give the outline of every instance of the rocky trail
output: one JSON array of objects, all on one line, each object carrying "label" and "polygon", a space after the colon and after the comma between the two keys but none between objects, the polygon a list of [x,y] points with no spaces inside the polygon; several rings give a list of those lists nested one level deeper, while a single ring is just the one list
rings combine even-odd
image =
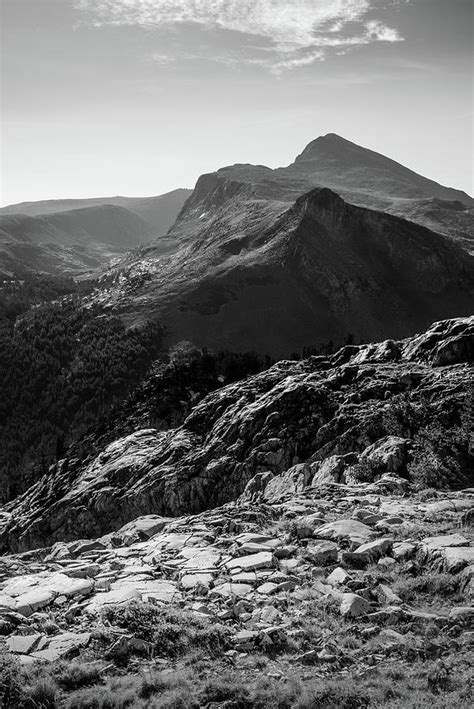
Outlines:
[{"label": "rocky trail", "polygon": [[[152,515],[139,518],[114,533],[98,539],[56,544],[49,548],[1,558],[1,626],[4,648],[23,665],[54,662],[78,656],[85,662],[129,658],[131,667],[173,669],[177,660],[160,656],[160,646],[108,620],[107,610],[143,603],[192,615],[207,624],[223,626],[227,630],[223,657],[228,666],[237,667],[248,654],[261,653],[269,655],[269,671],[282,684],[297,668],[313,667],[317,676],[343,676],[355,670],[361,675],[392,662],[450,658],[458,663],[466,662],[472,649],[474,547],[471,520],[474,507],[474,490],[406,497],[403,481],[391,475],[373,484],[346,485],[329,483],[282,496],[272,503],[242,499],[199,515],[170,519]],[[116,670],[113,661],[100,668],[105,677]]]}]

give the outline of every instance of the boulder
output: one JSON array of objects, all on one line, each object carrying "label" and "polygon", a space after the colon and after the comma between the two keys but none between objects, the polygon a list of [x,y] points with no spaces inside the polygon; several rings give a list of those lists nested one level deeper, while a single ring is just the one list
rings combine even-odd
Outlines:
[{"label": "boulder", "polygon": [[445,571],[451,573],[457,573],[467,566],[474,564],[474,547],[449,547],[443,549],[441,552],[442,566]]},{"label": "boulder", "polygon": [[407,542],[398,542],[393,544],[392,555],[393,553],[393,558],[397,561],[403,562],[409,560],[414,554],[416,550],[416,546],[414,544]]},{"label": "boulder", "polygon": [[267,486],[275,476],[271,471],[267,471],[263,472],[259,472],[250,479],[246,485],[242,494],[239,498],[241,502],[258,500],[262,497]]},{"label": "boulder", "polygon": [[361,455],[361,459],[379,463],[384,472],[398,473],[405,468],[407,460],[407,455],[411,440],[395,436],[387,436],[378,440],[366,448]]},{"label": "boulder", "polygon": [[292,467],[284,473],[276,476],[267,483],[263,495],[264,500],[268,502],[275,502],[287,496],[293,495],[303,490],[310,482],[312,474],[311,467],[307,464],[298,464]]},{"label": "boulder", "polygon": [[158,515],[146,515],[137,518],[121,527],[116,533],[116,534],[124,539],[126,544],[128,540],[133,541],[139,539],[147,539],[159,532],[163,531],[172,519],[167,517],[163,517]]},{"label": "boulder", "polygon": [[313,536],[316,538],[327,539],[333,541],[339,541],[343,540],[352,542],[354,544],[360,545],[369,541],[372,536],[372,530],[366,525],[354,519],[343,519],[328,523],[316,529]]},{"label": "boulder", "polygon": [[355,618],[370,613],[371,609],[371,605],[365,598],[353,593],[343,593],[340,608],[340,612],[343,617]]},{"label": "boulder", "polygon": [[47,648],[33,652],[31,656],[38,660],[53,662],[54,661],[65,658],[88,644],[90,640],[91,636],[89,632],[77,633],[67,632],[54,637],[49,642]]},{"label": "boulder", "polygon": [[385,584],[379,584],[376,590],[377,597],[382,604],[391,606],[396,605],[400,605],[402,602],[401,598],[388,586]]},{"label": "boulder", "polygon": [[418,548],[417,555],[420,561],[431,563],[443,556],[447,562],[450,557],[454,561],[456,558],[461,560],[466,552],[454,552],[450,551],[447,558],[445,553],[448,549],[453,550],[460,547],[468,550],[465,563],[463,565],[467,565],[470,553],[469,550],[469,540],[462,535],[456,534],[443,535],[424,538],[421,542]]},{"label": "boulder", "polygon": [[346,456],[338,455],[333,455],[320,462],[311,463],[311,470],[313,475],[311,485],[315,487],[333,482],[338,483],[342,482],[343,473],[347,463]]},{"label": "boulder", "polygon": [[337,567],[330,573],[326,580],[327,583],[333,586],[346,585],[347,581],[351,580],[351,576],[341,567]]},{"label": "boulder", "polygon": [[386,555],[392,547],[393,539],[389,538],[381,538],[361,545],[352,553],[354,557],[360,556],[370,561],[374,561]]},{"label": "boulder", "polygon": [[6,639],[6,646],[8,651],[15,654],[28,654],[36,648],[41,640],[44,636],[41,634],[32,634],[30,635],[13,635]]},{"label": "boulder", "polygon": [[337,562],[339,548],[337,544],[330,541],[321,541],[319,542],[313,543],[306,548],[304,554],[305,558],[312,562],[314,564],[320,566],[326,566]]}]

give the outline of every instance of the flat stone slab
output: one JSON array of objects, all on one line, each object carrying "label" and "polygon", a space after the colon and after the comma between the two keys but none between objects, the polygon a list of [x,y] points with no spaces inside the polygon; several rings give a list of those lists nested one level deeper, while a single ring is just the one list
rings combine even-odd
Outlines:
[{"label": "flat stone slab", "polygon": [[47,588],[38,588],[35,590],[31,590],[19,596],[15,599],[16,601],[15,611],[25,616],[28,616],[40,609],[50,604],[56,596],[55,592]]},{"label": "flat stone slab", "polygon": [[453,499],[451,500],[442,500],[425,504],[424,509],[426,514],[435,514],[447,512],[460,512],[474,508],[474,500],[470,499]]},{"label": "flat stone slab", "polygon": [[458,547],[469,546],[469,540],[459,534],[452,534],[423,538],[422,543],[429,551],[439,550],[448,547]]},{"label": "flat stone slab", "polygon": [[232,583],[241,583],[245,584],[254,585],[260,582],[260,580],[256,572],[243,572],[232,575]]},{"label": "flat stone slab", "polygon": [[39,634],[34,634],[30,635],[13,635],[6,639],[6,643],[8,651],[15,654],[28,654],[37,647],[43,635]]},{"label": "flat stone slab", "polygon": [[29,575],[18,576],[10,579],[3,584],[2,585],[1,592],[7,596],[15,597],[20,596],[36,588],[40,585],[46,583],[46,578],[45,574],[27,574]]},{"label": "flat stone slab", "polygon": [[181,600],[182,596],[175,583],[159,579],[141,578],[137,576],[133,576],[125,579],[120,579],[114,582],[111,586],[111,591],[129,590],[137,592],[143,600],[153,600],[165,603],[177,602]]},{"label": "flat stone slab", "polygon": [[234,541],[241,546],[252,544],[262,545],[273,548],[280,546],[283,544],[282,540],[272,537],[264,535],[253,533],[244,533],[235,537]]},{"label": "flat stone slab", "polygon": [[256,590],[258,594],[265,595],[270,595],[276,593],[278,590],[278,584],[270,582],[266,582],[258,586]]},{"label": "flat stone slab", "polygon": [[248,584],[238,583],[225,583],[218,586],[212,590],[212,594],[215,594],[226,597],[230,597],[234,596],[241,597],[249,595],[253,590],[252,586]]},{"label": "flat stone slab", "polygon": [[105,593],[97,593],[86,607],[84,612],[95,613],[106,607],[114,605],[121,605],[132,602],[132,601],[141,599],[141,593],[135,589],[128,587],[124,588],[117,587]]},{"label": "flat stone slab", "polygon": [[328,523],[314,530],[313,536],[316,538],[327,539],[332,541],[336,541],[346,539],[359,545],[364,544],[372,538],[373,533],[372,529],[358,520],[350,519],[343,519]]},{"label": "flat stone slab", "polygon": [[93,578],[99,574],[101,570],[101,565],[97,563],[92,562],[90,563],[83,563],[68,565],[64,568],[64,572],[68,577],[73,578],[78,578],[82,579]]},{"label": "flat stone slab", "polygon": [[271,552],[264,551],[255,554],[239,557],[232,559],[225,564],[226,568],[230,570],[236,569],[240,569],[243,571],[248,571],[265,568],[270,568],[273,563],[273,557]]},{"label": "flat stone slab", "polygon": [[196,569],[210,570],[218,567],[222,556],[220,552],[213,548],[188,547],[181,551],[177,560],[178,561],[179,557],[183,557],[180,567],[181,569],[198,570]]},{"label": "flat stone slab", "polygon": [[65,574],[59,573],[51,576],[46,582],[45,586],[56,594],[68,597],[73,597],[79,595],[87,595],[94,589],[94,583],[91,579],[85,578],[72,578]]},{"label": "flat stone slab", "polygon": [[31,656],[39,660],[43,660],[52,662],[65,657],[80,648],[85,646],[89,643],[91,634],[87,632],[85,633],[64,633],[52,638],[47,648],[31,654]]},{"label": "flat stone slab", "polygon": [[16,600],[10,596],[8,595],[0,595],[0,609],[4,609],[15,610],[16,606]]},{"label": "flat stone slab", "polygon": [[444,560],[444,566],[445,570],[451,573],[455,573],[461,570],[466,566],[474,564],[474,547],[449,547],[442,550],[441,555]]},{"label": "flat stone slab", "polygon": [[180,579],[180,585],[183,590],[190,590],[195,588],[199,586],[203,586],[208,588],[212,583],[213,579],[213,575],[210,573],[198,573],[196,574],[187,574],[183,575]]}]

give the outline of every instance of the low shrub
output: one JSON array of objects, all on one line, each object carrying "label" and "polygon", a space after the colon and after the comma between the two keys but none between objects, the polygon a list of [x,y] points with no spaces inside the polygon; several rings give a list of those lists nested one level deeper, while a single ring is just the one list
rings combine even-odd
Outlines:
[{"label": "low shrub", "polygon": [[177,657],[198,648],[200,652],[215,656],[220,654],[229,645],[230,631],[223,625],[211,623],[207,620],[201,619],[194,614],[174,609],[165,609],[146,603],[132,603],[125,607],[113,607],[105,611],[105,618],[113,624],[126,629],[137,637],[153,642],[156,654],[168,657]]},{"label": "low shrub", "polygon": [[18,662],[9,655],[4,652],[0,652],[0,706],[5,709],[12,709],[18,706],[22,695],[21,668]]},{"label": "low shrub", "polygon": [[66,691],[70,691],[91,685],[97,684],[101,682],[101,668],[99,664],[86,663],[82,663],[75,661],[62,664],[56,668],[55,675],[56,681],[60,687]]},{"label": "low shrub", "polygon": [[64,705],[65,709],[127,709],[130,707],[137,708],[141,706],[147,706],[141,704],[139,697],[140,682],[138,678],[132,677],[124,677],[110,680],[105,686],[98,685],[80,689],[72,693],[67,699]]},{"label": "low shrub", "polygon": [[58,701],[58,688],[53,679],[49,676],[44,677],[39,679],[32,685],[25,688],[23,704],[24,708],[39,709],[55,709],[59,706]]}]

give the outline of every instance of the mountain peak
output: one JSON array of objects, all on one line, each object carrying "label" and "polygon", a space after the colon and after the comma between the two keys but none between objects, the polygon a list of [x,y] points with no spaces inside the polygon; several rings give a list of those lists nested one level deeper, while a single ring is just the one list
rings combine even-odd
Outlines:
[{"label": "mountain peak", "polygon": [[318,137],[309,143],[305,148],[301,154],[296,157],[295,164],[323,157],[341,157],[353,153],[358,154],[372,152],[360,146],[335,133],[330,133]]}]

